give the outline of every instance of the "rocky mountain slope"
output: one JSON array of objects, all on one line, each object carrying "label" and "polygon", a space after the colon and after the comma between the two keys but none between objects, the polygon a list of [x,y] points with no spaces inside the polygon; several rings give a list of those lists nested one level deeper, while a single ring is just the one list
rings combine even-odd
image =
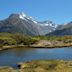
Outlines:
[{"label": "rocky mountain slope", "polygon": [[68,22],[70,23],[67,23],[63,25],[59,25],[56,29],[56,30],[46,35],[61,35],[59,36],[66,35],[72,35],[72,22]]},{"label": "rocky mountain slope", "polygon": [[58,25],[53,22],[48,20],[43,21],[39,22],[41,21],[37,21],[33,18],[29,16],[28,17],[25,13],[21,13],[17,14],[16,13],[12,14],[7,18],[5,20],[1,20],[0,23],[0,32],[16,33],[21,33],[27,35],[33,36],[42,35],[61,35],[59,36],[64,35],[72,35],[72,22],[71,22],[64,24]]},{"label": "rocky mountain slope", "polygon": [[15,14],[11,14],[7,19],[0,21],[0,32],[4,32],[15,33],[21,33],[27,35],[35,36],[36,35],[44,35],[49,33],[55,30],[56,29],[56,25],[51,21],[47,21],[39,22],[35,20],[31,17],[30,17],[23,13],[17,14],[13,13]]}]

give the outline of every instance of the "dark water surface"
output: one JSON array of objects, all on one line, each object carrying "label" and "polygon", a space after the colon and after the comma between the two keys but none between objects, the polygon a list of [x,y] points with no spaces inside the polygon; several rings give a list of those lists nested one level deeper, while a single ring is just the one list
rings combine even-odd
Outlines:
[{"label": "dark water surface", "polygon": [[16,63],[24,61],[27,61],[41,59],[61,59],[68,60],[72,60],[72,47],[68,47],[70,48],[61,48],[47,49],[42,49],[44,48],[40,49],[42,48],[36,48],[38,49],[34,48],[36,49],[30,48],[19,48],[11,49],[0,51],[0,66],[15,66],[16,64]]}]

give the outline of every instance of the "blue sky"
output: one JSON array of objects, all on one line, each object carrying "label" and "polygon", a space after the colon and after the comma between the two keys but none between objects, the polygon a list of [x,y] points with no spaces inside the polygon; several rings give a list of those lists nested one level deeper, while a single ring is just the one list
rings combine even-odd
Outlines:
[{"label": "blue sky", "polygon": [[57,23],[63,23],[67,22],[72,21],[72,0],[0,0],[0,18],[1,20],[7,18],[11,13],[15,13],[24,12],[28,15],[31,16],[40,21],[49,20],[51,20]]}]

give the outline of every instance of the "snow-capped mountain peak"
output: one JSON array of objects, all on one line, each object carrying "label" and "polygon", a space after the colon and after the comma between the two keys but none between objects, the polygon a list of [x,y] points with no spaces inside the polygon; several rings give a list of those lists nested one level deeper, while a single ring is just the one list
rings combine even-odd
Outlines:
[{"label": "snow-capped mountain peak", "polygon": [[[35,18],[32,17],[27,15],[28,15],[22,12],[22,13],[19,13],[19,14],[14,14],[9,17],[12,17],[11,19],[14,19],[17,18],[17,20],[19,20],[21,22],[22,21],[22,24],[24,24],[27,29],[29,29],[29,31],[31,31],[29,28],[32,28],[32,25],[34,27],[33,31],[35,31],[34,29],[36,28],[36,31],[38,31],[38,32],[40,35],[44,35],[47,34],[55,30],[57,26],[57,24],[54,23],[53,21],[50,21],[50,20],[45,20],[45,21],[37,21]],[[28,24],[28,26],[26,26]],[[13,17],[12,16],[13,16]],[[20,24],[21,24],[21,23]],[[29,28],[28,28],[29,27]]]},{"label": "snow-capped mountain peak", "polygon": [[[55,31],[57,26],[56,25],[53,21],[48,20],[42,21],[38,21],[34,18],[30,16],[29,16],[26,14],[22,12],[23,13],[13,13],[9,16],[10,17],[5,20],[1,22],[0,23],[1,27],[0,25],[0,30],[4,32],[19,32],[29,35],[45,35],[53,31]],[[3,27],[4,27],[4,28],[3,29]]]},{"label": "snow-capped mountain peak", "polygon": [[37,24],[37,21],[34,21],[36,20],[32,17],[26,15],[26,14],[22,12],[22,13],[19,14],[19,18],[25,20],[27,19],[32,21]]}]

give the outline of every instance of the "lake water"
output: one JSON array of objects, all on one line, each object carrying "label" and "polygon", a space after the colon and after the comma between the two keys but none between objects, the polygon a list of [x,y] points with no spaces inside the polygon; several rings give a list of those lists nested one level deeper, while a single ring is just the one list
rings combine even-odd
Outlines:
[{"label": "lake water", "polygon": [[16,63],[24,61],[27,61],[41,59],[61,59],[68,60],[72,60],[72,47],[68,47],[70,48],[61,48],[47,49],[42,49],[44,48],[40,49],[42,48],[36,48],[38,49],[34,48],[36,49],[30,48],[19,48],[11,49],[0,51],[0,66],[15,66],[16,64]]}]

